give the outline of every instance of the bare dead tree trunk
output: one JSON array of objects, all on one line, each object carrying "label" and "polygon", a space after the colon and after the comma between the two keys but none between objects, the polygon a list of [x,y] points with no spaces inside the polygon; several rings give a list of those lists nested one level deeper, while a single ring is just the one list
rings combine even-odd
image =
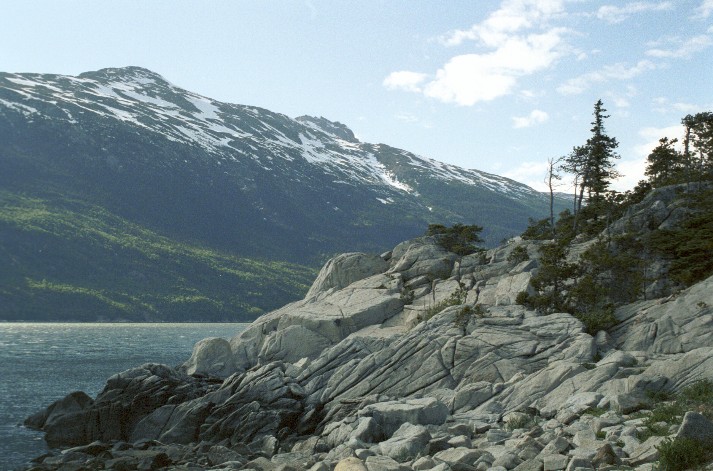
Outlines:
[{"label": "bare dead tree trunk", "polygon": [[560,180],[561,176],[555,172],[556,167],[562,159],[562,157],[557,159],[551,158],[548,159],[548,171],[546,179],[546,182],[548,186],[550,195],[550,225],[553,239],[556,235],[556,231],[554,213],[554,180]]}]

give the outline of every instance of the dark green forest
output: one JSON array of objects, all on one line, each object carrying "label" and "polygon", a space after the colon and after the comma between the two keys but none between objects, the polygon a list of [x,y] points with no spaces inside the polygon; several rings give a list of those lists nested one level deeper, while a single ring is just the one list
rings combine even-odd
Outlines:
[{"label": "dark green forest", "polygon": [[205,247],[178,242],[113,214],[101,207],[60,196],[45,200],[0,190],[0,257],[7,263],[0,272],[0,304],[4,320],[153,321],[249,321],[269,309],[274,309],[305,294],[316,273],[315,269],[289,263],[242,258]]}]

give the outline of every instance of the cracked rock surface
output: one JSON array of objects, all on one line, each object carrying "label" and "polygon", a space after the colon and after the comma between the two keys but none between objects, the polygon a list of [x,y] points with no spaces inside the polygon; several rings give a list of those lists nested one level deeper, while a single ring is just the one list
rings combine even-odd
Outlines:
[{"label": "cracked rock surface", "polygon": [[[45,430],[48,444],[65,450],[39,459],[33,469],[129,469],[382,470],[548,470],[609,469],[626,466],[648,471],[658,456],[658,446],[668,437],[699,435],[709,438],[713,425],[707,417],[689,410],[680,429],[665,423],[657,428],[661,435],[646,437],[643,432],[652,395],[675,394],[701,380],[713,381],[713,277],[676,293],[623,306],[615,311],[620,324],[608,333],[587,334],[581,322],[565,312],[542,315],[514,303],[517,292],[529,290],[529,280],[539,267],[536,257],[539,242],[516,239],[485,254],[459,257],[441,248],[432,237],[424,237],[402,243],[385,255],[342,254],[326,264],[305,299],[265,315],[232,340],[207,339],[197,344],[190,359],[178,369],[150,363],[112,376],[96,400],[75,392],[27,420],[27,425]],[[675,199],[665,191],[636,206],[609,229],[615,233],[643,220],[666,225],[680,212]],[[518,246],[524,248],[532,259],[517,263],[508,261],[508,254]],[[457,321],[464,307],[481,306],[479,314]]]}]

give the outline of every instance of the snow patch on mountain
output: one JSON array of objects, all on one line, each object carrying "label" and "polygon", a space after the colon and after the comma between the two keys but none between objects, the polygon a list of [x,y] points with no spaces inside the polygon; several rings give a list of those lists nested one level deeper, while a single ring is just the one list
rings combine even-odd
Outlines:
[{"label": "snow patch on mountain", "polygon": [[[85,111],[107,118],[119,120],[157,133],[172,141],[198,146],[214,156],[216,165],[251,159],[265,169],[273,168],[275,159],[291,162],[299,158],[333,176],[335,181],[359,183],[381,186],[388,191],[415,193],[414,188],[400,177],[397,171],[380,162],[378,156],[381,146],[361,143],[346,125],[320,117],[302,116],[294,119],[254,107],[222,103],[174,86],[157,74],[145,69],[131,67],[122,69],[108,69],[82,74],[78,77],[35,74],[0,74],[0,83],[7,92],[0,96],[0,105],[27,114],[44,115],[47,103],[55,103],[69,122],[74,122],[72,113]],[[395,149],[388,149],[403,158],[407,166],[418,171],[423,177],[483,187],[516,199],[545,197],[524,185],[489,173],[465,169]],[[297,134],[284,133],[289,128],[297,128]],[[55,111],[51,119],[60,119]]]}]

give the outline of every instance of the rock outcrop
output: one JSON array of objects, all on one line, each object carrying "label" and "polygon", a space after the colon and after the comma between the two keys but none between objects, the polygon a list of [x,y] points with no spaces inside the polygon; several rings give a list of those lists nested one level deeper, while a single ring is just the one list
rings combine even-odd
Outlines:
[{"label": "rock outcrop", "polygon": [[[344,254],[327,263],[305,299],[265,315],[232,340],[206,339],[197,344],[189,360],[178,369],[149,364],[114,376],[95,400],[75,393],[28,420],[28,425],[46,430],[50,445],[75,448],[43,459],[39,469],[57,469],[65,463],[102,463],[124,469],[157,469],[162,465],[183,469],[310,469],[314,471],[347,470],[544,470],[609,469],[624,465],[649,469],[665,436],[710,436],[710,421],[698,413],[687,413],[682,426],[656,425],[660,436],[644,437],[645,415],[631,415],[651,407],[651,398],[674,395],[702,380],[713,381],[713,277],[673,296],[634,303],[617,309],[618,327],[607,333],[588,334],[580,321],[565,312],[543,315],[514,303],[518,292],[530,290],[529,281],[538,268],[536,242],[517,239],[486,253],[460,257],[441,248],[433,238],[425,237],[401,244],[385,255]],[[517,246],[532,259],[521,261],[508,256]],[[662,202],[660,226],[675,214]],[[634,222],[644,210],[640,208],[625,217]],[[626,221],[615,224],[611,230],[626,226]]]}]

